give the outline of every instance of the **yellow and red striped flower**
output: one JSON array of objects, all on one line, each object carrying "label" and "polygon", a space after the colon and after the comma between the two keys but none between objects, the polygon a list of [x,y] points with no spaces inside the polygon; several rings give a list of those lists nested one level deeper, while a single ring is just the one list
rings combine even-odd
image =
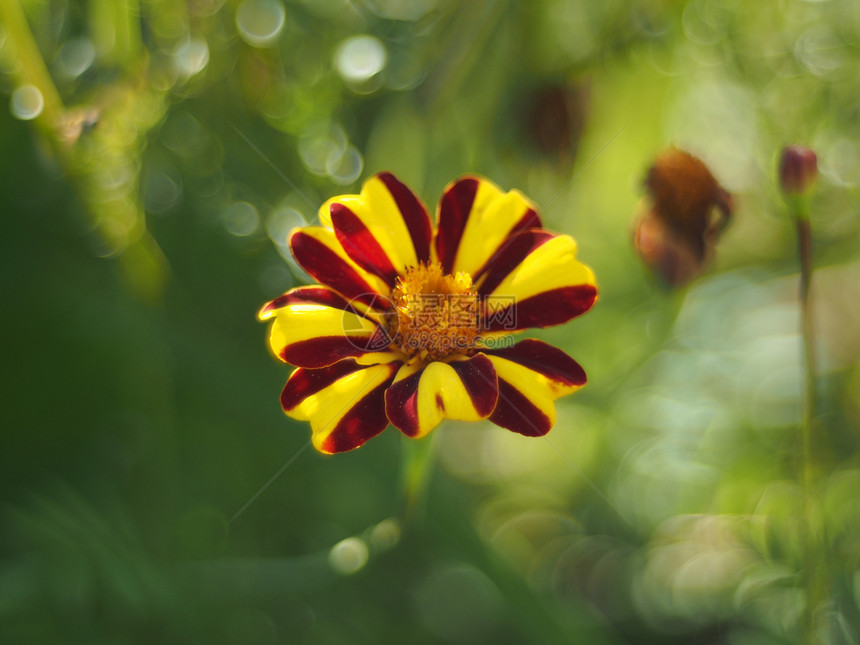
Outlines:
[{"label": "yellow and red striped flower", "polygon": [[444,418],[473,421],[485,419],[522,435],[543,436],[555,422],[555,399],[583,387],[587,378],[582,368],[561,350],[532,338],[513,344],[511,334],[530,328],[558,325],[586,312],[598,297],[592,270],[577,260],[574,239],[544,231],[534,205],[516,190],[505,193],[486,179],[464,176],[447,187],[438,206],[435,229],[425,206],[415,194],[389,172],[370,177],[359,194],[333,197],[320,208],[320,225],[292,230],[289,241],[295,260],[319,285],[297,287],[268,303],[259,312],[260,320],[272,320],[269,343],[277,358],[296,367],[283,389],[280,403],[290,417],[311,422],[313,445],[325,454],[357,448],[392,424],[409,437],[424,437]]}]

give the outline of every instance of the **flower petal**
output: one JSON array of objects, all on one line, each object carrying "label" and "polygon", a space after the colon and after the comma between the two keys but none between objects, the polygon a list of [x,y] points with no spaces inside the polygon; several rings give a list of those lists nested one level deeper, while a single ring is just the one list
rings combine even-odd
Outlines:
[{"label": "flower petal", "polygon": [[381,309],[389,307],[390,303],[382,294],[389,292],[387,287],[374,276],[368,274],[360,268],[345,254],[332,230],[324,227],[302,227],[291,232],[289,242],[292,253],[299,265],[311,276],[319,282],[330,287],[350,300],[354,299],[365,304]]},{"label": "flower petal", "polygon": [[281,395],[281,403],[286,414],[296,419],[310,421],[312,432],[312,441],[317,450],[326,453],[342,452],[356,448],[383,431],[388,424],[385,409],[384,395],[399,366],[400,362],[364,367],[348,359],[320,369],[297,368],[290,376]]},{"label": "flower petal", "polygon": [[498,252],[473,276],[473,282],[477,287],[478,294],[489,294],[538,247],[557,236],[542,229],[528,229],[516,233],[508,237],[503,247],[499,248]]},{"label": "flower petal", "polygon": [[579,364],[562,351],[538,340],[527,339],[510,348],[484,351],[496,370],[499,383],[499,400],[489,420],[497,425],[527,436],[541,436],[547,433],[554,424],[556,416],[554,400],[585,386],[587,376]]},{"label": "flower petal", "polygon": [[330,365],[345,358],[360,358],[363,363],[377,363],[390,360],[391,355],[387,350],[391,339],[384,328],[355,309],[341,296],[327,287],[316,286],[294,288],[263,307],[257,316],[262,320],[275,318],[270,331],[269,343],[276,356],[285,362],[301,367],[318,368]]},{"label": "flower petal", "polygon": [[430,259],[431,222],[425,206],[410,190],[390,173],[380,173],[365,182],[360,195],[346,195],[334,198],[325,203],[323,208],[328,210],[333,228],[344,251],[355,263],[366,271],[380,277],[389,287],[393,286],[398,275],[402,275],[407,267],[416,266],[419,261],[426,262]]},{"label": "flower petal", "polygon": [[347,309],[350,305],[342,296],[327,287],[315,285],[309,285],[292,289],[264,305],[258,313],[258,320],[263,321],[273,318],[281,308],[299,304],[321,304],[336,308]]},{"label": "flower petal", "polygon": [[[587,311],[596,302],[597,292],[593,271],[576,259],[576,242],[569,236],[557,235],[533,248],[519,264],[509,272],[485,299],[485,310],[484,329],[489,332],[514,331],[532,327],[545,327],[563,323]],[[503,258],[507,248],[498,256]],[[493,279],[487,272],[487,280]]]},{"label": "flower petal", "polygon": [[[437,232],[434,241],[434,247],[437,258],[446,272],[451,273],[464,228],[472,210],[485,209],[486,203],[501,193],[491,182],[482,183],[479,178],[466,176],[459,179],[447,186],[440,201],[437,216]],[[481,186],[480,200],[478,198],[478,190]]]},{"label": "flower petal", "polygon": [[518,191],[503,192],[489,181],[476,177],[463,177],[447,187],[440,202],[438,214],[438,230],[435,242],[436,255],[446,273],[463,271],[473,275],[496,254],[509,235],[523,229],[540,227],[541,223],[534,206]]},{"label": "flower petal", "polygon": [[[410,235],[417,261],[427,263],[430,259],[430,249],[432,237],[432,223],[427,208],[419,198],[404,184],[389,172],[383,172],[375,175],[393,199],[400,213]],[[376,185],[371,181],[370,188],[370,195],[372,203],[378,203],[373,194]],[[383,193],[379,198],[387,201]]]},{"label": "flower petal", "polygon": [[497,379],[492,363],[484,355],[478,354],[471,358],[448,363],[432,362],[422,369],[415,365],[405,365],[399,369],[394,382],[385,394],[386,412],[392,424],[408,436],[418,438],[426,435],[444,418],[472,421],[488,418],[495,407],[498,396]]}]

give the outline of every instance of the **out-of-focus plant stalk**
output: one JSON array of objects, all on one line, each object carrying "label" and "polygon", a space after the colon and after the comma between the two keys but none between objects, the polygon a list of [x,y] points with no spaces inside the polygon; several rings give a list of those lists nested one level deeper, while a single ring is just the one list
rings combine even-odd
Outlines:
[{"label": "out-of-focus plant stalk", "polygon": [[88,8],[90,31],[99,56],[110,63],[118,65],[130,73],[137,71],[141,63],[140,9],[138,0],[90,0]]},{"label": "out-of-focus plant stalk", "polygon": [[801,331],[803,344],[804,382],[804,412],[802,426],[802,441],[804,460],[803,478],[807,489],[814,482],[814,463],[812,429],[816,401],[815,374],[815,353],[813,323],[811,315],[810,302],[811,281],[813,271],[811,233],[811,227],[808,217],[795,217],[800,267],[800,282],[799,295],[801,311]]},{"label": "out-of-focus plant stalk", "polygon": [[800,283],[801,331],[803,346],[804,396],[804,411],[801,425],[802,465],[802,479],[804,499],[804,549],[805,553],[807,597],[806,615],[807,643],[819,643],[819,614],[827,600],[826,565],[821,529],[821,518],[815,489],[817,480],[816,456],[813,432],[816,403],[816,382],[814,334],[810,303],[810,294],[813,269],[811,246],[811,227],[808,217],[798,216],[795,212],[795,217],[800,265]]},{"label": "out-of-focus plant stalk", "polygon": [[4,27],[8,43],[15,56],[20,68],[16,75],[21,85],[31,85],[37,88],[41,94],[44,102],[42,110],[36,120],[40,128],[54,141],[56,137],[56,129],[65,111],[62,101],[36,43],[20,4],[18,0],[0,0],[0,22]]},{"label": "out-of-focus plant stalk", "polygon": [[[143,136],[160,118],[162,96],[149,92],[138,81],[146,61],[141,44],[138,0],[107,1],[94,0],[92,27],[95,43],[108,42],[112,45],[99,48],[106,61],[126,70],[130,83],[118,81],[102,89],[99,101],[88,109],[66,109],[35,39],[19,0],[0,0],[0,21],[6,34],[6,46],[16,65],[11,74],[17,86],[34,86],[42,96],[43,106],[34,121],[65,171],[72,177],[90,213],[91,218],[110,254],[117,255],[131,289],[142,298],[153,300],[158,298],[166,278],[166,261],[159,247],[146,228],[144,213],[137,196],[139,189],[137,172],[121,187],[125,190],[120,196],[116,186],[104,188],[104,177],[111,165],[132,166],[132,161],[138,158]],[[93,125],[100,121],[100,131],[90,135],[90,146],[76,146],[89,119]],[[134,109],[142,106],[144,114]]]},{"label": "out-of-focus plant stalk", "polygon": [[803,348],[804,411],[800,429],[802,457],[801,474],[804,501],[803,542],[805,565],[806,601],[805,616],[805,644],[823,642],[823,626],[820,618],[828,599],[825,545],[821,533],[821,517],[815,489],[817,484],[817,454],[814,439],[814,424],[816,404],[816,358],[813,323],[810,303],[811,285],[814,267],[812,256],[812,240],[810,220],[810,195],[817,176],[817,157],[811,150],[798,146],[790,146],[784,149],[780,160],[779,175],[780,183],[796,228],[800,274],[799,297],[801,313],[801,333]]}]

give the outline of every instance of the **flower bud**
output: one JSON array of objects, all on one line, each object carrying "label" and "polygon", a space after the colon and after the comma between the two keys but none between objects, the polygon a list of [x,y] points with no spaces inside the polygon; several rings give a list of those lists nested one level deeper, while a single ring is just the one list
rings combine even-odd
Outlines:
[{"label": "flower bud", "polygon": [[795,196],[802,195],[808,192],[814,184],[818,174],[817,165],[817,155],[811,150],[802,146],[786,146],[782,152],[779,167],[779,179],[782,190],[787,196]]}]

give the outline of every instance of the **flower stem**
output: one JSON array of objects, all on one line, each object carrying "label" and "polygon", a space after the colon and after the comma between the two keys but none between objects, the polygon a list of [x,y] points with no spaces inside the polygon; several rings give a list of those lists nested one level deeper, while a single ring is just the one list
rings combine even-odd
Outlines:
[{"label": "flower stem", "polygon": [[403,445],[402,459],[401,482],[402,505],[401,514],[405,526],[410,525],[416,518],[424,501],[424,495],[430,476],[435,459],[434,445],[436,432],[432,436],[417,440],[403,436]]},{"label": "flower stem", "polygon": [[809,217],[796,213],[795,217],[800,265],[800,285],[799,294],[801,313],[801,331],[803,346],[804,410],[800,428],[802,457],[801,476],[804,505],[803,542],[805,565],[806,600],[805,617],[806,642],[810,644],[819,642],[819,612],[827,600],[827,596],[818,507],[815,494],[816,480],[816,456],[813,438],[813,430],[816,402],[816,383],[814,334],[810,303],[811,280],[813,272],[811,230]]},{"label": "flower stem", "polygon": [[804,354],[803,360],[804,378],[804,414],[802,422],[802,446],[804,458],[803,473],[803,483],[808,488],[813,482],[814,470],[812,449],[812,426],[815,409],[815,351],[813,339],[813,328],[810,309],[810,300],[811,280],[813,271],[811,241],[811,228],[808,218],[796,218],[800,267],[800,288],[799,293],[801,312],[801,330]]}]

